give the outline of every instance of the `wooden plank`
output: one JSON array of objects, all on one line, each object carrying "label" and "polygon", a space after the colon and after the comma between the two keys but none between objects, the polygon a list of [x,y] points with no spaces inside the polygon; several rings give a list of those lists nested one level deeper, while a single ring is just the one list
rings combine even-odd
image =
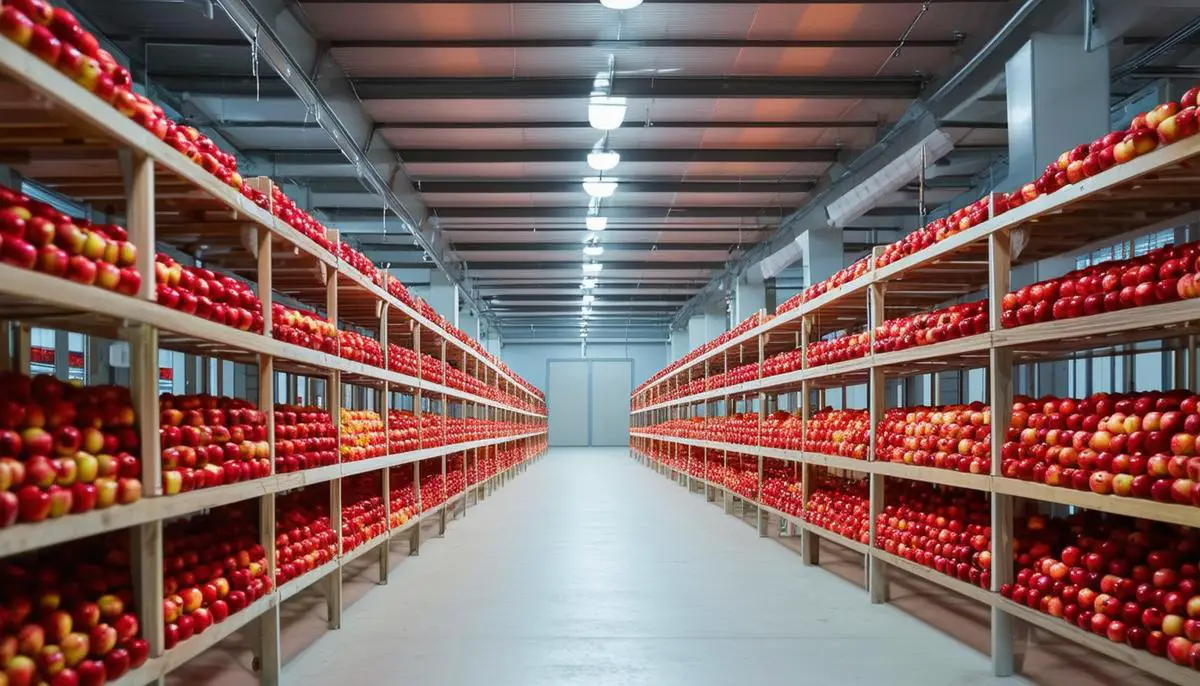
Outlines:
[{"label": "wooden plank", "polygon": [[997,477],[993,479],[995,492],[999,494],[1067,505],[1128,516],[1159,521],[1191,527],[1200,527],[1200,507],[1109,495],[1105,495],[1036,483]]},{"label": "wooden plank", "polygon": [[1061,618],[1054,617],[1015,603],[999,596],[994,604],[996,608],[1035,627],[1109,657],[1178,686],[1196,686],[1197,672],[1187,667],[1176,665],[1164,658],[1153,655],[1147,651],[1135,649],[1125,644],[1116,643],[1098,635],[1078,629]]},{"label": "wooden plank", "polygon": [[878,560],[888,565],[902,570],[910,574],[931,582],[990,607],[1002,597],[997,594],[908,560],[877,548],[870,551],[873,560]]}]

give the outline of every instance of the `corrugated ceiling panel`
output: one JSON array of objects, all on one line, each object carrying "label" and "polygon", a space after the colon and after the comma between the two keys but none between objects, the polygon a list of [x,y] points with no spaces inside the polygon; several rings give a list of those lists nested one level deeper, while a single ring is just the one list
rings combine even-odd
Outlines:
[{"label": "corrugated ceiling panel", "polygon": [[[921,5],[917,3],[878,4],[780,4],[760,5],[748,34],[752,39],[784,39],[788,38],[829,39],[849,38],[883,40],[896,40],[920,13]],[[955,31],[973,32],[1004,9],[1004,3],[999,2],[994,6],[977,4],[932,3],[929,10],[918,21],[911,35],[912,39],[950,39]]]},{"label": "corrugated ceiling panel", "polygon": [[[634,178],[716,179],[733,177],[750,178],[809,178],[822,174],[829,165],[824,163],[762,162],[742,163],[714,162],[640,162],[621,164],[618,168],[622,174]],[[413,179],[467,179],[484,177],[512,180],[529,179],[579,178],[594,174],[582,158],[579,163],[490,163],[486,164],[418,163],[406,163],[405,168]]]}]

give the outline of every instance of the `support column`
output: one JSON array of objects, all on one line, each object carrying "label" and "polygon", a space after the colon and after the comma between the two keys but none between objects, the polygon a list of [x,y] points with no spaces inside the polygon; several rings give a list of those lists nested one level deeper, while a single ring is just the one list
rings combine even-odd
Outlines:
[{"label": "support column", "polygon": [[821,230],[809,230],[802,235],[799,241],[802,252],[804,284],[809,287],[834,274],[845,266],[843,231],[835,229],[823,229]]},{"label": "support column", "polygon": [[431,271],[429,293],[427,301],[435,310],[455,326],[459,326],[459,291],[457,286],[443,273],[439,271]]},{"label": "support column", "polygon": [[[1009,177],[1000,189],[1013,191],[1021,184],[1035,178],[1063,152],[1110,132],[1110,72],[1108,50],[1084,51],[1080,35],[1035,34],[1006,64],[1007,119],[1009,127]],[[1074,267],[1073,259],[1055,258],[1013,270],[1010,288],[1017,288],[1065,273]],[[1037,394],[1067,395],[1072,364],[1063,361],[1037,365]],[[1062,112],[1070,112],[1072,116],[1064,117]]]},{"label": "support column", "polygon": [[1109,114],[1110,74],[1107,50],[1084,51],[1081,36],[1036,34],[1006,63],[1007,118],[1009,135],[1009,178],[1003,189],[1011,190],[1036,177],[1064,151],[1105,134],[1110,130]]},{"label": "support column", "polygon": [[690,318],[688,325],[688,350],[694,349],[715,338],[726,330],[726,318],[722,303],[711,306],[701,313]]},{"label": "support column", "polygon": [[676,330],[670,332],[670,338],[669,357],[672,362],[681,358],[690,350],[690,339],[689,330]]},{"label": "support column", "polygon": [[766,289],[759,270],[751,270],[751,272],[739,278],[734,287],[734,302],[733,323],[739,323],[752,315],[756,312],[766,307]]}]

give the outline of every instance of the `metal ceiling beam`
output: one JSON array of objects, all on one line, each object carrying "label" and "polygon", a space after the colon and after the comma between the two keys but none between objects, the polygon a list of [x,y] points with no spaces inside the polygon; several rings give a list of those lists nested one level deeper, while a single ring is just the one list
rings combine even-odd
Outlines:
[{"label": "metal ceiling beam", "polygon": [[[604,270],[688,271],[695,271],[723,266],[725,262],[705,262],[691,261],[685,262],[603,261]],[[579,262],[565,262],[548,265],[529,261],[501,262],[478,261],[470,263],[470,267],[473,272],[488,271],[507,271],[537,269],[553,270],[570,269],[580,272]],[[603,281],[603,272],[597,277]]]},{"label": "metal ceiling beam", "polygon": [[575,39],[553,38],[521,39],[397,40],[334,40],[328,44],[332,50],[379,49],[574,49],[599,48],[613,50],[623,50],[635,48],[669,49],[676,48],[781,49],[874,49],[919,48],[952,48],[962,44],[963,34],[955,34],[949,39],[872,40],[868,39],[801,39],[767,40],[694,38],[646,39]]},{"label": "metal ceiling beam", "polygon": [[[531,252],[556,251],[580,251],[583,245],[583,241],[571,243],[489,243],[455,242],[454,247],[459,253],[482,252]],[[600,244],[608,251],[708,251],[725,249],[721,243],[646,243],[625,242],[613,243],[605,242],[601,237]]]},{"label": "metal ceiling beam", "polygon": [[[505,305],[520,304],[526,302],[533,304],[545,302],[581,302],[583,290],[569,295],[540,293],[536,292],[499,295],[488,295],[484,297],[487,301]],[[597,297],[595,304],[603,306],[616,306],[622,303],[641,304],[646,304],[646,297],[652,297],[654,301],[683,301],[688,297],[686,293],[658,294],[652,296],[634,295],[629,294],[621,295],[603,292],[602,288],[592,293]]]},{"label": "metal ceiling beam", "polygon": [[[705,234],[748,232],[746,227],[701,225],[697,226],[677,226],[673,225],[657,226],[624,226],[610,223],[607,233],[618,232],[638,232],[662,234],[660,244],[670,244],[671,239],[687,238],[717,240]],[[467,234],[485,232],[510,232],[536,234],[550,234],[550,239],[561,239],[563,234],[582,235],[583,228],[578,222],[574,225],[526,227],[451,226],[444,229],[446,233],[452,235],[458,233]]]},{"label": "metal ceiling beam", "polygon": [[[786,129],[813,130],[836,129],[876,129],[886,126],[887,122],[860,120],[818,120],[784,121],[729,120],[717,121],[685,120],[670,121],[657,120],[624,121],[621,128],[626,130],[651,128],[668,129]],[[504,121],[448,122],[428,121],[406,122],[376,122],[376,128],[381,131],[396,130],[518,130],[522,129],[555,130],[591,129],[589,122],[581,121]],[[321,128],[320,123],[282,120],[245,120],[236,118],[236,113],[217,119],[188,118],[188,123],[194,126],[249,129],[263,129],[312,130]],[[942,121],[942,128],[964,129],[1005,130],[1008,123],[1001,121],[962,121]]]},{"label": "metal ceiling beam", "polygon": [[[303,0],[307,5],[324,5],[347,6],[366,4],[401,5],[415,4],[420,5],[482,5],[513,4],[513,0]],[[712,4],[737,5],[759,5],[796,4],[796,0],[647,0],[646,5],[662,4],[667,5],[701,5]],[[803,4],[818,5],[919,5],[926,0],[805,0]],[[594,5],[596,0],[521,0],[523,4],[567,4]],[[1005,0],[927,0],[936,5],[961,4],[996,4]]]},{"label": "metal ceiling beam", "polygon": [[[697,206],[693,207],[635,206],[605,207],[602,213],[611,220],[678,217],[683,218],[754,218],[766,221],[776,221],[795,210],[777,207],[773,212],[769,208],[745,206]],[[588,207],[584,204],[579,206],[557,207],[446,207],[438,210],[438,216],[445,219],[530,218],[572,218],[582,220]],[[338,208],[318,208],[333,217],[352,217],[347,213],[341,213]]]},{"label": "metal ceiling beam", "polygon": [[[612,88],[612,95],[632,98],[665,99],[763,98],[784,99],[808,99],[815,98],[911,100],[918,97],[924,85],[923,78],[910,76],[774,77],[720,77],[685,78],[681,77],[624,77],[616,79]],[[352,80],[352,88],[363,101],[416,100],[479,100],[586,99],[592,91],[594,81],[589,78],[503,78],[481,77],[445,78],[415,77],[372,77]],[[241,74],[179,74],[154,72],[154,80],[165,88],[202,95],[243,96],[265,98],[290,98],[295,94],[277,75],[264,75],[258,78]]]},{"label": "metal ceiling beam", "polygon": [[[623,76],[612,81],[611,95],[631,98],[682,99],[735,98],[851,98],[911,100],[919,96],[925,82],[920,77],[904,76],[739,77],[735,79],[720,77],[635,77]],[[594,79],[559,77],[537,78],[503,78],[481,77],[451,78],[407,78],[373,77],[353,80],[358,95],[365,101],[380,100],[443,99],[468,100],[497,99],[586,99],[594,88]]]},{"label": "metal ceiling beam", "polygon": [[[725,181],[692,181],[622,178],[620,182],[620,190],[625,193],[806,193],[815,186],[816,180],[798,180],[763,182],[731,180]],[[419,192],[426,194],[514,194],[569,193],[581,192],[582,176],[574,180],[544,180],[532,181],[486,180],[458,181],[440,180],[416,181],[416,187]],[[360,182],[353,178],[334,178],[322,179],[312,178],[307,185],[316,193],[345,193],[366,192]]]},{"label": "metal ceiling beam", "polygon": [[395,152],[374,128],[374,122],[366,113],[343,72],[305,25],[301,17],[293,13],[291,0],[221,0],[220,5],[241,34],[256,46],[255,53],[287,80],[279,80],[289,93],[309,107],[346,160],[380,197],[383,206],[393,213],[429,254],[432,262],[460,288],[464,300],[485,318],[491,318],[451,253],[445,252],[424,233],[428,212],[409,184]]},{"label": "metal ceiling beam", "polygon": [[[732,163],[775,162],[798,163],[835,163],[843,153],[842,149],[835,147],[784,149],[715,149],[705,148],[625,149],[620,151],[622,163],[688,163],[695,162]],[[443,164],[542,163],[584,162],[590,149],[556,149],[529,148],[525,149],[406,149],[399,152],[407,164],[434,163]]]}]

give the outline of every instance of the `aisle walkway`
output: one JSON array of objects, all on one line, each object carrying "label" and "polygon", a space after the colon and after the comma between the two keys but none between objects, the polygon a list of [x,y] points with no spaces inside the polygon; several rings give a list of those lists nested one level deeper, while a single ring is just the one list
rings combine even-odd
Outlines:
[{"label": "aisle walkway", "polygon": [[286,684],[421,684],[425,686],[783,686],[787,684],[921,686],[1025,685],[1020,679],[992,679],[988,659],[895,608],[869,605],[863,591],[827,571],[803,567],[798,556],[780,545],[758,539],[748,526],[634,462],[623,449],[557,449],[456,523],[443,540],[432,541],[393,571],[389,587],[376,590],[347,610],[343,629],[327,634],[284,669]]}]

